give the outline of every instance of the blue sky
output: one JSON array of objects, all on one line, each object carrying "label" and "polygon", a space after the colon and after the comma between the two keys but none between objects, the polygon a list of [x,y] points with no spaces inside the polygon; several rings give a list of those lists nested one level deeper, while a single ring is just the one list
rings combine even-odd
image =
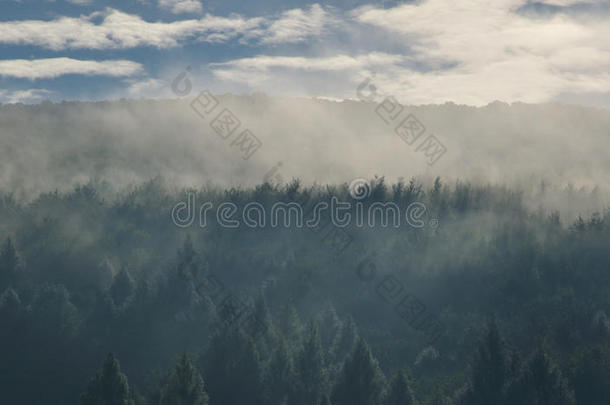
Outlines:
[{"label": "blue sky", "polygon": [[370,3],[356,0],[337,0],[318,4],[301,1],[140,0],[123,2],[115,1],[59,0],[52,1],[0,0],[0,103],[75,100],[89,100],[150,97],[175,97],[170,90],[172,79],[190,65],[190,78],[197,88],[236,93],[265,92],[272,95],[309,96],[336,99],[354,98],[356,86],[368,77],[374,77],[380,96],[392,95],[406,104],[453,103],[483,106],[493,101],[542,103],[555,101],[609,107],[610,99],[610,0],[549,0],[538,2],[523,0],[422,0],[415,2],[391,1]]}]

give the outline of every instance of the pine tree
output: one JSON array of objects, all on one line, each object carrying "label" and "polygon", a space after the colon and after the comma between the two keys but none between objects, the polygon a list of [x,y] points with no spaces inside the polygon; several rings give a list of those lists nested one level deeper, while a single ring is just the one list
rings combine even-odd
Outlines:
[{"label": "pine tree", "polygon": [[238,327],[228,327],[213,336],[207,351],[201,361],[203,373],[211,403],[216,404],[231,404],[246,403],[254,405],[259,403],[262,399],[261,384],[262,378],[258,353],[253,342]]},{"label": "pine tree", "polygon": [[364,340],[360,339],[353,352],[345,362],[339,379],[333,391],[332,400],[333,404],[338,405],[377,405],[381,403],[385,381],[383,374],[380,369],[377,361],[373,356],[368,346]]},{"label": "pine tree", "polygon": [[324,359],[318,327],[311,321],[301,349],[296,356],[296,373],[297,381],[291,402],[289,403],[297,405],[319,405],[326,390],[326,371],[324,367]]},{"label": "pine tree", "polygon": [[576,400],[579,405],[592,405],[604,403],[610,396],[610,347],[606,346],[596,347],[588,349],[578,354],[574,362],[572,377]]},{"label": "pine tree", "polygon": [[287,306],[280,312],[279,323],[279,328],[289,341],[296,341],[300,336],[302,332],[303,326],[296,310],[293,306]]},{"label": "pine tree", "polygon": [[86,392],[81,397],[81,405],[134,405],[127,378],[120,370],[120,364],[113,354],[109,354],[105,360],[101,369],[89,383]]},{"label": "pine tree", "polygon": [[114,278],[111,286],[110,291],[113,301],[116,306],[121,306],[134,294],[136,287],[135,283],[133,279],[126,268],[123,268]]},{"label": "pine tree", "polygon": [[7,387],[20,387],[23,383],[23,376],[27,373],[31,372],[30,369],[33,366],[32,361],[24,362],[24,355],[32,356],[27,343],[24,344],[24,315],[26,312],[18,294],[12,288],[8,288],[0,297],[0,346],[2,353],[2,361],[0,361],[0,367],[1,385],[4,390],[2,403],[10,403],[27,402],[27,399],[18,394],[7,393]]},{"label": "pine tree", "polygon": [[321,339],[322,345],[326,350],[325,357],[328,364],[336,360],[336,353],[341,336],[342,323],[337,315],[336,311],[332,304],[328,304],[326,309],[321,314],[320,319]]},{"label": "pine tree", "polygon": [[455,402],[453,402],[441,392],[435,392],[437,393],[433,394],[432,398],[428,404],[431,405],[451,405]]},{"label": "pine tree", "polygon": [[10,285],[15,283],[17,278],[20,261],[15,248],[10,238],[7,238],[0,251],[0,290],[3,290]]},{"label": "pine tree", "polygon": [[[23,306],[19,296],[16,291],[11,288],[9,288],[0,295],[0,323],[2,326],[0,329],[0,343],[6,343],[5,339],[12,341],[9,337],[21,335],[23,331],[21,329],[22,322]],[[1,347],[7,347],[5,346],[0,346]]]},{"label": "pine tree", "polygon": [[204,381],[188,355],[184,353],[177,362],[170,374],[165,385],[161,390],[160,405],[208,405],[208,397],[204,389]]},{"label": "pine tree", "polygon": [[385,399],[385,405],[415,405],[416,403],[412,390],[410,386],[407,374],[403,369],[395,373],[390,383],[387,395]]},{"label": "pine tree", "polygon": [[575,403],[573,392],[569,388],[559,369],[551,360],[546,351],[542,349],[538,349],[526,365],[521,374],[510,386],[508,390],[508,398],[507,403],[511,404],[530,405],[574,405]]},{"label": "pine tree", "polygon": [[270,312],[267,303],[264,291],[262,288],[259,292],[254,304],[253,318],[264,326],[260,327],[265,329],[256,338],[256,345],[261,358],[267,359],[271,357],[273,350],[277,343],[278,338],[277,333],[273,324]]},{"label": "pine tree", "polygon": [[264,291],[260,290],[255,301],[254,308],[254,313],[257,319],[269,325],[271,322],[271,318]]},{"label": "pine tree", "polygon": [[491,319],[488,325],[488,330],[482,342],[479,344],[472,367],[470,381],[470,385],[463,399],[464,404],[474,405],[502,404],[504,400],[504,391],[507,378],[507,359],[505,347],[498,330],[495,320]]},{"label": "pine tree", "polygon": [[319,404],[324,405],[332,405],[332,403],[328,395],[326,394],[325,394],[322,399],[321,403]]},{"label": "pine tree", "polygon": [[8,287],[0,296],[0,313],[1,319],[6,321],[8,317],[11,317],[19,313],[22,307],[22,303],[18,294],[14,289]]},{"label": "pine tree", "polygon": [[342,322],[341,334],[337,343],[335,351],[335,357],[336,361],[342,364],[347,356],[352,352],[359,339],[357,328],[355,322],[351,316],[349,316],[346,321]]},{"label": "pine tree", "polygon": [[37,292],[33,302],[30,307],[29,316],[33,331],[37,338],[43,339],[47,339],[51,336],[59,339],[63,337],[71,335],[76,329],[78,310],[71,301],[69,291],[62,285],[43,285]]},{"label": "pine tree", "polygon": [[197,254],[194,247],[190,234],[188,234],[183,244],[182,248],[178,250],[177,257],[176,273],[181,279],[186,280],[192,280],[196,275],[198,269],[197,266]]},{"label": "pine tree", "polygon": [[265,404],[274,405],[280,405],[287,402],[295,382],[294,371],[292,361],[284,340],[280,340],[277,348],[273,354],[266,371],[264,380],[265,392]]}]

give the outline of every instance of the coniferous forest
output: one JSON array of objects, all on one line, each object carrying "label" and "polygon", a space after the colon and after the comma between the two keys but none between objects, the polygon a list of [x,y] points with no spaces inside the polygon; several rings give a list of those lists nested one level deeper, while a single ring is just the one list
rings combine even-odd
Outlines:
[{"label": "coniferous forest", "polygon": [[610,0],[0,0],[0,405],[610,405]]},{"label": "coniferous forest", "polygon": [[[246,204],[254,201],[266,208],[278,202],[315,202],[350,199],[348,185],[308,186],[296,180],[283,185],[262,184],[251,188],[175,190],[158,178],[115,192],[102,183],[89,182],[66,192],[43,193],[28,202],[3,193],[0,205],[1,244],[0,255],[0,391],[5,404],[165,404],[376,405],[605,404],[610,396],[610,326],[609,221],[607,211],[569,218],[527,203],[519,188],[437,180],[429,183],[412,180],[388,185],[383,178],[372,179],[363,207],[392,201],[402,209],[417,201],[427,207],[417,226],[373,227],[322,225],[315,227],[222,227],[213,215],[203,227],[197,222],[176,226],[171,209],[192,196],[199,202]],[[543,183],[535,190],[539,198],[547,192]],[[586,193],[571,189],[565,193]]]}]

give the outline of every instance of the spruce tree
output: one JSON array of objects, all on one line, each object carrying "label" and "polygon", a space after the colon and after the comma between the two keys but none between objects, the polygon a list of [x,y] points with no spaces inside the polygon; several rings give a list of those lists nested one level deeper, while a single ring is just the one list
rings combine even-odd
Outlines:
[{"label": "spruce tree", "polygon": [[164,387],[162,388],[159,405],[208,405],[208,397],[205,391],[204,383],[203,379],[188,355],[185,352],[179,359],[170,374]]},{"label": "spruce tree", "polygon": [[294,370],[291,357],[283,338],[279,343],[270,360],[266,371],[264,380],[265,392],[265,404],[274,405],[281,405],[287,401],[295,383]]},{"label": "spruce tree", "polygon": [[[23,337],[23,328],[24,324],[23,320],[25,311],[20,298],[16,291],[11,288],[9,288],[0,295],[0,323],[2,326],[0,329],[0,346],[6,350],[4,354],[5,359],[7,362],[9,357],[15,354],[10,348],[13,344],[17,347],[22,345]],[[3,362],[2,366],[8,366],[9,363]],[[0,366],[0,370],[4,368]]]},{"label": "spruce tree", "polygon": [[334,405],[377,405],[381,403],[385,381],[383,374],[380,369],[377,361],[373,356],[368,346],[364,340],[360,339],[351,355],[346,360],[331,398]]},{"label": "spruce tree", "polygon": [[237,404],[246,403],[254,405],[260,403],[262,399],[262,390],[261,385],[262,375],[258,354],[254,342],[237,327],[228,327],[214,335],[206,352],[201,361],[204,378],[211,404]]},{"label": "spruce tree", "polygon": [[261,358],[267,359],[270,358],[278,341],[277,332],[273,324],[270,312],[267,303],[264,291],[261,288],[255,301],[252,316],[260,330],[253,332],[251,336],[255,339],[258,352]]},{"label": "spruce tree", "polygon": [[303,326],[296,310],[293,306],[285,306],[280,313],[278,324],[280,330],[284,335],[288,341],[296,341],[300,338],[303,328]]},{"label": "spruce tree", "polygon": [[322,400],[320,404],[323,405],[332,405],[332,403],[328,395],[329,394],[325,394],[322,399]]},{"label": "spruce tree", "polygon": [[328,364],[336,360],[336,353],[341,336],[342,324],[332,304],[327,304],[327,306],[323,311],[320,317],[320,321],[321,341],[324,348],[326,349],[325,356]]},{"label": "spruce tree", "polygon": [[[7,288],[0,296],[0,320],[2,320],[5,325],[10,325],[10,321],[16,320],[19,313],[21,312],[22,306],[21,300],[18,293],[12,288]],[[2,332],[11,328],[2,328]]]},{"label": "spruce tree", "polygon": [[574,361],[572,377],[576,400],[579,405],[591,405],[603,403],[610,397],[610,347],[606,345],[591,348],[579,353]]},{"label": "spruce tree", "polygon": [[496,324],[495,319],[489,321],[487,333],[482,341],[481,341],[477,350],[471,372],[470,385],[462,400],[463,404],[474,405],[502,404],[504,400],[504,393],[507,377],[507,359],[505,347]]},{"label": "spruce tree", "polygon": [[390,383],[385,402],[386,405],[415,405],[416,403],[409,381],[407,374],[403,369],[395,373]]},{"label": "spruce tree", "polygon": [[291,403],[297,405],[318,405],[321,401],[326,390],[326,371],[324,367],[324,359],[323,350],[321,344],[319,331],[317,325],[312,321],[309,326],[301,348],[296,357],[296,373],[297,381]]},{"label": "spruce tree", "polygon": [[559,369],[553,362],[544,349],[538,349],[524,368],[521,374],[509,387],[507,403],[511,404],[530,405],[574,405],[575,403],[573,392],[569,388]]},{"label": "spruce tree", "polygon": [[15,248],[10,238],[7,238],[0,251],[0,292],[10,285],[16,282],[20,261]]},{"label": "spruce tree", "polygon": [[113,301],[116,306],[121,306],[134,294],[136,287],[135,283],[133,279],[126,268],[123,268],[120,272],[116,274],[114,278],[111,286],[110,291]]},{"label": "spruce tree", "polygon": [[341,365],[345,359],[353,350],[358,341],[359,337],[355,321],[350,315],[346,320],[342,322],[341,333],[335,349],[335,358]]},{"label": "spruce tree", "polygon": [[113,354],[109,354],[105,360],[101,369],[89,383],[86,391],[81,397],[81,405],[134,405],[127,378],[120,370],[120,364]]}]

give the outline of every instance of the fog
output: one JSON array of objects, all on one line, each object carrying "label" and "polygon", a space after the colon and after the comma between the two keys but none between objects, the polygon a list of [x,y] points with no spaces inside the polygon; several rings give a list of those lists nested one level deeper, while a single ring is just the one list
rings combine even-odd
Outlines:
[{"label": "fog", "polygon": [[[553,104],[536,105],[517,103],[510,105],[498,102],[479,108],[452,104],[421,106],[405,106],[400,117],[388,124],[376,113],[377,103],[362,101],[337,101],[297,98],[274,98],[261,94],[239,96],[217,95],[218,107],[203,119],[191,106],[194,94],[179,100],[125,100],[109,102],[78,102],[4,105],[0,107],[0,188],[20,199],[29,199],[41,192],[69,190],[76,185],[90,182],[105,183],[113,189],[122,189],[160,175],[169,185],[199,187],[208,183],[223,186],[250,186],[267,181],[279,183],[298,178],[309,184],[344,183],[356,178],[384,176],[388,182],[415,177],[425,183],[439,176],[446,182],[464,181],[518,186],[533,206],[543,205],[549,209],[564,209],[577,206],[580,211],[602,210],[610,171],[610,152],[606,147],[610,124],[610,111],[583,107]],[[393,130],[406,114],[413,114],[426,128],[418,143],[409,146]],[[211,129],[210,123],[223,107],[232,111],[242,124],[228,139],[223,139]],[[432,166],[417,144],[432,133],[447,149]],[[245,129],[249,129],[263,143],[247,160],[233,141]]]}]

